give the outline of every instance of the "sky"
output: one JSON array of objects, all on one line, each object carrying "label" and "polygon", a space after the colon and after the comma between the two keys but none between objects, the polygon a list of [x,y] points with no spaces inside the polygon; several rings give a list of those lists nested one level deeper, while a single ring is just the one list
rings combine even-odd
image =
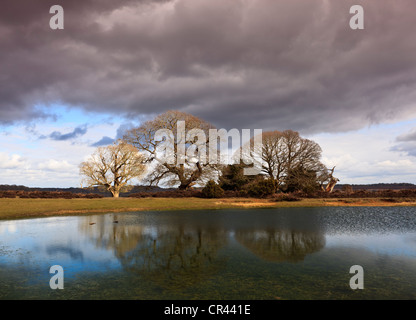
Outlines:
[{"label": "sky", "polygon": [[[304,137],[314,140],[323,148],[322,160],[329,167],[336,166],[334,175],[343,183],[355,184],[416,182],[416,39],[414,33],[416,20],[414,0],[173,0],[73,0],[2,0],[0,14],[0,184],[14,184],[35,187],[79,187],[81,180],[78,167],[97,147],[106,145],[121,137],[125,131],[167,110],[178,110],[198,116],[219,128],[231,129],[296,130]],[[364,30],[352,30],[349,25],[351,5],[362,5],[364,12]],[[52,30],[49,25],[51,6],[57,4],[64,8],[64,30]]]}]

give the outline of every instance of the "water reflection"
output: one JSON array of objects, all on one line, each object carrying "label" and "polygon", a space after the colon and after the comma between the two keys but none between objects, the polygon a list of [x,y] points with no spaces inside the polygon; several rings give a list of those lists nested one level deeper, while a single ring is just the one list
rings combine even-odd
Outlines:
[{"label": "water reflection", "polygon": [[131,216],[125,215],[91,217],[80,222],[80,231],[88,235],[98,248],[111,249],[123,268],[130,272],[136,273],[167,288],[175,283],[183,286],[192,285],[220,271],[225,262],[225,258],[219,258],[217,254],[219,249],[227,244],[227,232],[219,227],[197,225],[173,218],[155,225],[143,220],[138,220]]},{"label": "water reflection", "polygon": [[325,229],[319,218],[319,211],[314,208],[310,208],[307,213],[303,210],[289,211],[283,211],[279,214],[270,216],[270,212],[259,212],[259,218],[255,219],[255,223],[248,221],[240,223],[236,225],[235,237],[237,241],[254,254],[265,261],[276,262],[288,262],[295,263],[303,261],[308,254],[316,253],[325,247],[326,242],[324,233]]},{"label": "water reflection", "polygon": [[61,254],[63,254],[68,255],[71,260],[78,260],[83,261],[84,259],[84,253],[80,250],[73,248],[69,246],[60,245],[52,244],[53,245],[48,245],[46,248],[46,253],[50,256],[55,256]]},{"label": "water reflection", "polygon": [[117,257],[122,256],[126,253],[136,248],[138,244],[142,241],[146,232],[146,227],[139,223],[133,224],[135,223],[128,224],[118,223],[118,215],[113,216],[114,215],[109,215],[89,216],[79,221],[79,229],[80,233],[86,235],[90,241],[94,244],[96,248],[105,249],[114,253]]},{"label": "water reflection", "polygon": [[[75,285],[67,282],[63,296],[80,298],[82,288],[84,296],[126,298],[136,297],[147,298],[181,298],[233,299],[272,298],[277,295],[296,298],[348,296],[349,266],[356,264],[365,266],[367,286],[381,291],[366,291],[367,297],[395,297],[394,294],[413,298],[416,291],[416,218],[413,208],[293,208],[272,210],[220,210],[169,212],[144,212],[8,221],[0,221],[0,297],[43,297],[50,294],[48,268],[55,263],[64,266],[66,282],[74,281]],[[287,290],[279,295],[275,293],[277,283]],[[385,286],[394,283],[392,294]],[[316,290],[326,288],[322,295]],[[338,288],[334,294],[331,288]]]},{"label": "water reflection", "polygon": [[317,252],[325,247],[325,239],[324,235],[317,232],[304,232],[293,230],[282,230],[270,228],[266,230],[238,230],[235,235],[238,242],[247,248],[257,256],[266,261],[277,262],[298,262],[303,261],[307,254],[311,254]]}]

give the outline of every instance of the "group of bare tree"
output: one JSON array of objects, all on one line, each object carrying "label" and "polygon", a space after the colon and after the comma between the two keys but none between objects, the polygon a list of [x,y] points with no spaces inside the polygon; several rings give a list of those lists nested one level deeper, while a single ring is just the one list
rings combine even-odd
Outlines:
[{"label": "group of bare tree", "polygon": [[[178,122],[182,123],[184,132],[190,132],[194,129],[199,129],[206,137],[210,137],[209,131],[215,127],[211,124],[199,118],[189,114],[177,111],[168,111],[144,123],[138,127],[128,131],[124,138],[107,147],[99,147],[91,157],[80,165],[80,173],[84,177],[83,184],[87,186],[102,186],[112,193],[113,197],[118,197],[123,190],[129,187],[134,179],[141,178],[144,184],[153,185],[164,183],[170,186],[176,186],[180,189],[187,189],[196,185],[204,185],[210,180],[216,180],[221,174],[224,164],[213,164],[207,161],[201,161],[199,150],[214,152],[209,147],[209,139],[205,139],[203,143],[195,143],[198,139],[196,135],[181,134],[178,130]],[[256,144],[254,136],[249,143],[249,148],[243,147],[237,150],[239,159],[259,159],[261,168],[260,174],[267,179],[271,179],[275,185],[275,190],[285,190],[289,191],[312,188],[319,186],[330,193],[338,179],[333,177],[334,167],[331,171],[320,162],[322,150],[316,142],[301,137],[298,132],[287,130],[282,132],[278,131],[263,132],[261,148]],[[156,136],[160,130],[167,130],[172,133],[171,149],[173,161],[167,161],[159,156],[159,147],[167,141]],[[185,156],[181,148],[194,148],[194,156]],[[178,160],[180,154],[182,158]]]}]

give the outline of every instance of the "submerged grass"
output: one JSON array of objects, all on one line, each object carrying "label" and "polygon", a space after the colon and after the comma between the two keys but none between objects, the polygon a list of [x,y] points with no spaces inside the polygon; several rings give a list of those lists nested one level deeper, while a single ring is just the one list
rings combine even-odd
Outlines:
[{"label": "submerged grass", "polygon": [[245,208],[303,207],[346,206],[416,206],[416,199],[403,201],[399,201],[392,202],[387,199],[371,198],[332,199],[303,199],[299,201],[276,201],[272,199],[239,198],[206,199],[200,198],[119,198],[115,199],[111,198],[91,199],[40,199],[0,198],[0,219],[14,219],[53,216],[78,215],[115,212],[166,210],[187,210],[210,209]]}]

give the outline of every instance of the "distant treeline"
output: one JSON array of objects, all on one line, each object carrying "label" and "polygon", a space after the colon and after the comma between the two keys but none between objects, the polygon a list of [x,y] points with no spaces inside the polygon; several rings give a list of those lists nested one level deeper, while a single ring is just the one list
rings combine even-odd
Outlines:
[{"label": "distant treeline", "polygon": [[361,184],[357,185],[353,184],[337,184],[334,189],[335,190],[341,190],[347,186],[351,186],[352,189],[356,191],[359,190],[371,190],[375,191],[380,190],[399,190],[416,189],[416,185],[415,184],[407,183],[380,183],[378,184]]},{"label": "distant treeline", "polygon": [[[275,199],[277,201],[296,201],[305,198],[379,198],[390,199],[405,198],[416,199],[416,185],[410,184],[375,184],[373,185],[340,185],[334,192],[330,193],[318,191],[306,193],[300,192],[269,194],[264,193],[264,196],[245,191],[225,190],[219,195],[213,197],[224,198],[253,197],[266,197]],[[111,193],[103,191],[99,188],[90,188],[86,189],[80,188],[32,188],[23,186],[9,185],[0,185],[0,198],[61,198],[65,199],[80,198],[92,199],[96,198],[111,197]],[[176,198],[197,197],[202,198],[206,197],[202,189],[191,189],[187,190],[171,189],[165,189],[158,187],[154,187],[136,186],[128,192],[124,193],[122,197],[132,197],[136,198],[149,197],[167,197]]]},{"label": "distant treeline", "polygon": [[[90,188],[36,188],[19,185],[0,185],[0,197],[12,197],[13,192],[20,197],[36,197],[37,194],[40,197],[58,198],[62,197],[69,198],[85,198],[110,197],[112,196],[110,192],[98,187]],[[165,189],[158,187],[136,186],[130,190],[124,193],[120,196],[128,197],[132,194],[140,192],[148,192],[146,193],[158,192],[170,189]]]},{"label": "distant treeline", "polygon": [[334,192],[330,193],[317,192],[313,193],[298,193],[298,196],[305,198],[416,198],[416,188],[412,189],[377,189],[379,190],[369,189],[368,190],[362,189],[356,190],[356,191],[344,188],[343,190],[335,190]]},{"label": "distant treeline", "polygon": [[[309,193],[299,192],[285,193],[281,193],[265,195],[264,197],[275,199],[277,201],[297,201],[303,198],[380,198],[388,200],[400,198],[405,199],[403,198],[416,199],[416,188],[414,189],[410,189],[394,190],[390,189],[373,191],[367,190],[362,190],[352,191],[349,189],[343,191],[337,190],[331,193],[320,191]],[[166,191],[154,192],[150,194],[145,192],[130,194],[130,197],[135,197],[139,198],[143,197],[169,197],[176,198],[197,197],[202,198],[206,197],[203,192],[204,191],[199,189],[184,190],[180,190],[179,189]],[[250,197],[258,197],[246,192],[226,190],[219,196],[215,196],[218,198],[227,198]]]},{"label": "distant treeline", "polygon": [[103,198],[103,196],[99,194],[89,193],[75,193],[71,192],[53,191],[36,191],[14,190],[2,190],[0,193],[0,198],[14,198],[35,199],[44,198],[42,199],[49,198],[47,199],[56,198],[66,199],[81,198],[93,199],[96,198]]}]

